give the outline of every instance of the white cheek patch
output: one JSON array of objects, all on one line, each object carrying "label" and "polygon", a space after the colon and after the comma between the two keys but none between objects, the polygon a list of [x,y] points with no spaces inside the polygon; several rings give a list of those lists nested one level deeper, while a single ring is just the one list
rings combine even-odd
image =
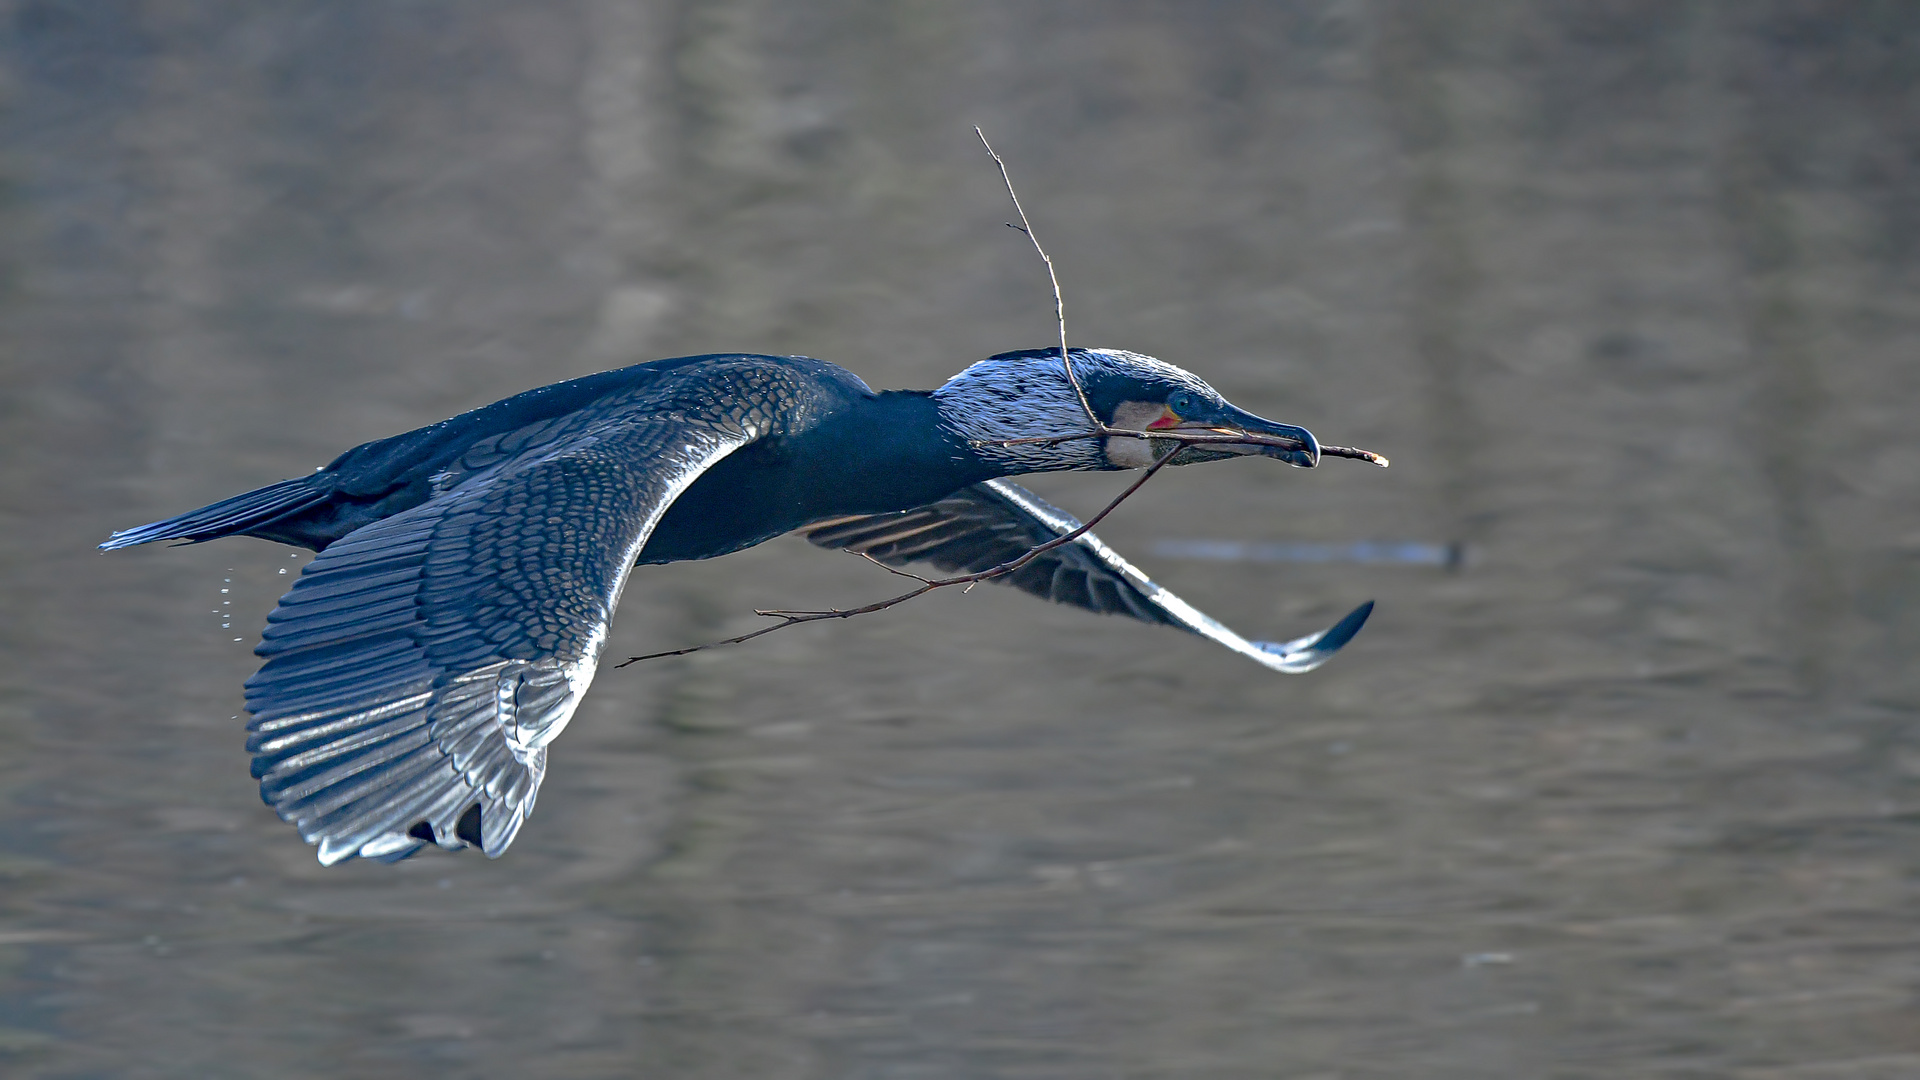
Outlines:
[{"label": "white cheek patch", "polygon": [[[1103,451],[1108,463],[1122,469],[1143,468],[1150,466],[1165,449],[1164,444],[1157,449],[1150,440],[1121,437],[1109,437],[1103,441]],[[1168,408],[1160,402],[1136,401],[1124,401],[1115,408],[1110,426],[1119,429],[1145,431],[1168,415]]]}]

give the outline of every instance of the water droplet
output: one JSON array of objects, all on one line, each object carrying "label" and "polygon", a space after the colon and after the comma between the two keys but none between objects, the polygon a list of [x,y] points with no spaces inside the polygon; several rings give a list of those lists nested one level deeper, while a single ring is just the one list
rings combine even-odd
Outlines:
[{"label": "water droplet", "polygon": [[287,572],[286,568],[280,568],[278,572],[281,575],[285,575]]},{"label": "water droplet", "polygon": [[231,590],[224,588],[219,591],[223,594],[228,594]]},{"label": "water droplet", "polygon": [[242,641],[242,638],[237,637],[232,640],[237,643]]}]

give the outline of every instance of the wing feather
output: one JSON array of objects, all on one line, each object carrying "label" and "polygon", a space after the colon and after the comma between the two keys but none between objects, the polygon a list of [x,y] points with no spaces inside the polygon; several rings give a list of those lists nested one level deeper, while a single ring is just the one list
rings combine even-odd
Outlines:
[{"label": "wing feather", "polygon": [[[1078,529],[1082,523],[1023,488],[1005,480],[993,480],[967,487],[937,502],[898,513],[842,518],[817,523],[806,530],[807,538],[816,545],[857,551],[892,566],[924,560],[949,573],[976,573],[1012,560],[1030,549]],[[1201,635],[1274,670],[1299,674],[1319,666],[1357,633],[1373,610],[1369,600],[1326,630],[1284,643],[1249,641],[1160,586],[1089,532],[997,580],[1045,599],[1103,613],[1123,614],[1146,622],[1176,626]]]},{"label": "wing feather", "polygon": [[271,616],[257,653],[268,660],[247,684],[251,752],[263,799],[318,847],[323,864],[354,857],[401,859],[430,843],[453,849],[472,844],[497,857],[509,846],[534,805],[546,763],[546,746],[563,730],[593,677],[609,620],[636,554],[660,516],[686,486],[751,436],[684,417],[643,415],[585,435],[549,427],[490,447],[483,465],[424,504],[356,530],[315,557]]}]

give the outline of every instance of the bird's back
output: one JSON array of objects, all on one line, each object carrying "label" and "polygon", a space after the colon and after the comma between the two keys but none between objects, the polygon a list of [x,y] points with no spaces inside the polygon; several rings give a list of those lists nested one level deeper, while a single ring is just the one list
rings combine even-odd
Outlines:
[{"label": "bird's back", "polygon": [[863,381],[842,367],[810,358],[751,354],[711,354],[647,362],[537,388],[417,429],[356,446],[313,474],[260,488],[163,521],[118,532],[101,547],[107,550],[173,538],[196,542],[241,534],[319,551],[368,524],[416,507],[459,483],[542,444],[563,442],[640,415],[696,415],[770,434],[813,422],[850,399],[873,396]]}]

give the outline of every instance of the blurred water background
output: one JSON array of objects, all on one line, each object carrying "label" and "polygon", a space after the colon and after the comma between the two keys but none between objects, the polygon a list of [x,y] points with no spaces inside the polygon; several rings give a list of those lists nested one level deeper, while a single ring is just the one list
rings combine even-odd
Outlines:
[{"label": "blurred water background", "polygon": [[[1920,1076],[1920,7],[1895,0],[1136,3],[392,2],[283,3],[0,0],[0,1071],[15,1077],[1696,1078],[1851,1080]],[[555,380],[644,359],[727,349],[811,354],[848,365],[877,387],[933,387],[973,358],[1052,340],[1046,284],[970,126],[993,135],[1061,268],[1074,339],[1150,352],[1198,371],[1243,407],[1393,456],[1390,472],[1338,460],[1310,473],[1250,460],[1160,476],[1101,532],[1200,608],[1262,637],[1305,633],[1374,596],[1375,622],[1327,669],[1286,679],[1193,638],[985,588],[699,656],[604,672],[555,754],[538,811],[508,854],[326,869],[256,798],[236,716],[262,618],[305,557],[255,541],[96,555],[105,534],[315,467],[345,448]],[[758,626],[750,610],[873,599],[897,584],[868,565],[786,538],[732,558],[635,574],[608,655],[680,646]],[[1034,485],[1082,514],[1116,490],[1117,478],[1079,475]],[[1354,550],[1448,552],[1447,558],[1344,558]]]}]

